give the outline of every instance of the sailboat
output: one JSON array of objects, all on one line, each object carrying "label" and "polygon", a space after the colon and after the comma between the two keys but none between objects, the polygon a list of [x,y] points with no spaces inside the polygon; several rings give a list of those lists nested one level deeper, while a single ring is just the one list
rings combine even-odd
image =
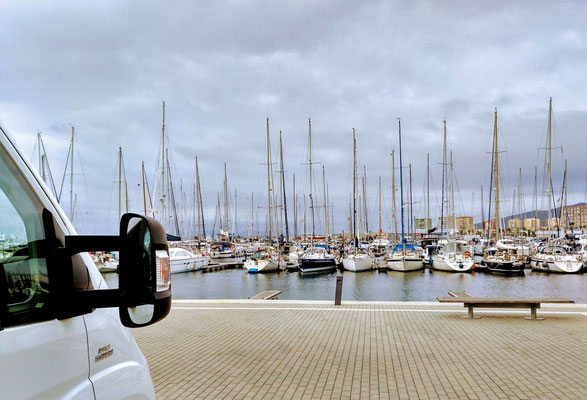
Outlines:
[{"label": "sailboat", "polygon": [[[456,230],[455,220],[454,187],[453,185],[454,173],[452,166],[452,151],[450,162],[451,167],[450,172],[450,180],[451,200],[448,209],[452,209],[449,226],[449,238],[445,241],[438,241],[442,247],[437,253],[432,256],[432,260],[431,267],[437,270],[452,272],[466,272],[471,270],[474,265],[474,261],[470,249],[465,251],[464,246],[466,242],[457,240],[455,231],[453,235],[450,235],[450,229],[451,225]],[[443,191],[442,195],[441,218],[441,233],[442,235],[444,224],[444,219],[445,185],[447,166],[446,158],[447,148],[446,119],[443,122],[443,180],[442,185]]]},{"label": "sailboat", "polygon": [[405,238],[404,221],[403,185],[402,156],[401,122],[401,121],[398,117],[399,150],[399,154],[400,158],[399,162],[400,166],[400,198],[401,220],[401,243],[395,246],[387,260],[387,265],[389,269],[404,272],[424,269],[423,260],[421,254],[421,247],[411,243],[407,243]]},{"label": "sailboat", "polygon": [[304,252],[300,260],[299,266],[299,270],[302,274],[320,272],[327,272],[334,271],[336,267],[334,256],[329,252],[326,245],[318,245],[314,243],[315,237],[315,226],[314,203],[313,193],[312,160],[312,146],[311,125],[311,121],[309,118],[309,127],[308,131],[309,143],[309,157],[308,161],[309,171],[309,188],[310,186],[308,197],[310,201],[311,218],[312,234],[310,240],[310,245]]},{"label": "sailboat", "polygon": [[356,145],[355,129],[353,127],[353,244],[348,255],[342,259],[343,269],[355,272],[363,271],[372,269],[373,261],[369,255],[363,251],[359,251],[359,240],[357,234],[357,211],[356,207],[357,197],[357,168]]},{"label": "sailboat", "polygon": [[[524,260],[506,249],[492,248],[486,248],[484,252],[483,263],[487,268],[487,272],[491,272],[505,274],[524,274]],[[494,116],[494,131],[492,176],[494,184],[495,200],[495,238],[494,243],[497,244],[501,237],[500,232],[499,197],[499,185],[498,140],[497,117],[497,109],[495,109]],[[491,215],[489,211],[489,221],[491,221]],[[488,233],[491,227],[491,223],[489,223]],[[490,200],[490,212],[491,210],[491,198]]]},{"label": "sailboat", "polygon": [[[275,250],[270,246],[265,246],[256,250],[251,258],[247,259],[244,265],[245,269],[250,273],[279,271],[286,268],[286,263],[285,258],[281,255],[279,250]],[[277,233],[277,229],[272,230],[275,222],[276,229],[277,222],[277,217],[275,200],[274,191],[273,173],[270,142],[269,119],[267,118],[266,146],[267,148],[267,173],[268,215],[269,229],[268,234],[270,242],[274,239],[273,234],[275,234],[276,242],[278,246]],[[280,162],[283,166],[283,161]]]},{"label": "sailboat", "polygon": [[[583,266],[583,260],[581,255],[567,250],[562,245],[553,243],[550,232],[551,224],[551,210],[554,206],[552,196],[553,192],[552,183],[552,159],[551,155],[552,145],[552,98],[549,99],[549,107],[546,152],[547,186],[548,208],[549,212],[548,221],[549,230],[548,235],[548,239],[545,246],[539,249],[537,253],[531,258],[530,264],[533,270],[546,272],[569,273],[575,273],[580,272]],[[566,175],[566,165],[565,167],[565,177]]]}]

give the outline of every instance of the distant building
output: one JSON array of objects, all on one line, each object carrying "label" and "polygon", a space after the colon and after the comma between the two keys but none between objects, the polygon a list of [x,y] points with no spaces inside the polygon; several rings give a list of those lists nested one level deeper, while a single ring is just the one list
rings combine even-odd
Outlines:
[{"label": "distant building", "polygon": [[561,221],[561,219],[559,218],[553,218],[555,217],[548,219],[544,220],[544,224],[542,227],[542,228],[547,229],[551,229],[551,230],[559,228],[562,228]]},{"label": "distant building", "polygon": [[473,217],[471,216],[461,216],[456,218],[456,229],[462,233],[470,233],[474,231],[474,226]]},{"label": "distant building", "polygon": [[455,218],[451,216],[444,216],[441,218],[439,217],[438,227],[444,229],[456,229],[456,227]]},{"label": "distant building", "polygon": [[540,220],[536,218],[526,218],[523,225],[525,230],[531,231],[535,231],[539,229],[540,227]]},{"label": "distant building", "polygon": [[488,220],[484,221],[483,220],[482,226],[484,231],[489,230],[487,229],[493,230],[497,229],[496,228],[495,220],[487,221]]},{"label": "distant building", "polygon": [[415,218],[414,222],[415,228],[416,229],[428,230],[432,228],[432,219],[430,218]]},{"label": "distant building", "polygon": [[507,225],[508,229],[513,230],[517,230],[521,229],[522,225],[522,220],[518,219],[509,219]]},{"label": "distant building", "polygon": [[572,227],[576,229],[587,228],[587,203],[582,203],[571,206],[563,206],[561,214],[562,223],[564,228],[568,228],[570,223]]}]

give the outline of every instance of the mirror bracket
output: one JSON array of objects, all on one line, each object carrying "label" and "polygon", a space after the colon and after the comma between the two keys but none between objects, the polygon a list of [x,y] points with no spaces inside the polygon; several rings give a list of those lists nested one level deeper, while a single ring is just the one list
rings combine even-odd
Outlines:
[{"label": "mirror bracket", "polygon": [[122,242],[120,236],[106,235],[101,236],[85,235],[71,235],[65,237],[65,247],[70,254],[72,255],[83,252],[92,251],[120,251]]}]

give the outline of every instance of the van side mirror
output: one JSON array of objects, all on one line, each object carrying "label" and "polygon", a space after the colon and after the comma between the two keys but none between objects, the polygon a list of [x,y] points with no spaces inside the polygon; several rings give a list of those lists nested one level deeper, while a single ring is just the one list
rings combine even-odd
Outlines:
[{"label": "van side mirror", "polygon": [[[119,236],[94,236],[74,235],[65,237],[65,251],[68,256],[87,251],[119,251],[119,288],[102,290],[75,290],[70,294],[79,308],[88,309],[118,307],[121,321],[126,327],[143,327],[154,323],[162,319],[169,313],[171,306],[170,264],[166,236],[163,226],[155,219],[138,214],[126,213],[121,218]],[[68,293],[63,294],[67,299]]]},{"label": "van side mirror", "polygon": [[163,319],[169,312],[171,305],[170,265],[166,235],[162,225],[157,221],[151,218],[136,214],[124,214],[121,219],[120,232],[121,243],[119,269],[119,285],[124,303],[119,308],[120,317],[123,324],[128,327],[139,327],[149,325]]}]

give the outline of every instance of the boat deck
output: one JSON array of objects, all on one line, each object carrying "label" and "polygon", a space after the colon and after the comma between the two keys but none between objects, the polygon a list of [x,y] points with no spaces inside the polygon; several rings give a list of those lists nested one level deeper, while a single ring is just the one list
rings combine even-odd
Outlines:
[{"label": "boat deck", "polygon": [[463,320],[466,310],[460,305],[429,303],[387,302],[343,302],[343,306],[333,306],[332,302],[256,301],[180,301],[174,301],[170,316],[151,327],[131,330],[149,363],[158,399],[328,399],[332,398],[365,399],[417,398],[422,399],[582,399],[587,398],[587,305],[545,305],[541,312],[548,318],[544,321],[528,321],[519,317],[528,311],[480,310],[481,320]]}]

